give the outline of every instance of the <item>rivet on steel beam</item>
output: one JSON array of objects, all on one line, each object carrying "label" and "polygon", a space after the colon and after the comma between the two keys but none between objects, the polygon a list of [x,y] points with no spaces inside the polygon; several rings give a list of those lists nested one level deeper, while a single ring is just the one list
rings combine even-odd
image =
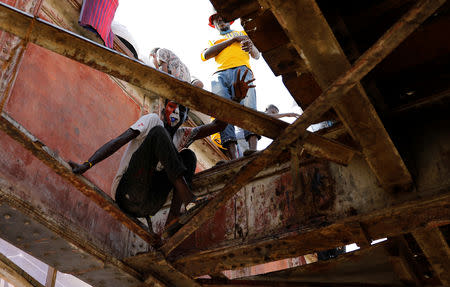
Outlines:
[{"label": "rivet on steel beam", "polygon": [[30,225],[30,221],[26,220],[24,223],[24,225]]},{"label": "rivet on steel beam", "polygon": [[21,241],[24,239],[20,236],[19,235],[16,239],[16,241],[20,242]]},{"label": "rivet on steel beam", "polygon": [[4,218],[6,219],[10,219],[11,217],[11,215],[9,214],[4,214]]},{"label": "rivet on steel beam", "polygon": [[39,234],[40,233],[36,231],[31,234],[34,236],[38,236]]}]

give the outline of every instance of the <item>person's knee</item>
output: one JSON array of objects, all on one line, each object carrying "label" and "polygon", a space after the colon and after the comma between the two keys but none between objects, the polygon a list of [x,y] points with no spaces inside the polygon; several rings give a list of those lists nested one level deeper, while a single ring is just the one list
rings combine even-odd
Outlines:
[{"label": "person's knee", "polygon": [[191,166],[195,167],[193,168],[195,169],[197,161],[197,158],[195,154],[192,150],[188,149],[185,149],[180,152],[180,156],[182,159],[182,160],[186,167]]}]

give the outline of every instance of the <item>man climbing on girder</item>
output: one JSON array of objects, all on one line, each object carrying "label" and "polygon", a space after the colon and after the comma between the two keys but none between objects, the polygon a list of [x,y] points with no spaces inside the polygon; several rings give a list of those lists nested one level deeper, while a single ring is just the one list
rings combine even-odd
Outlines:
[{"label": "man climbing on girder", "polygon": [[[233,91],[232,86],[237,78],[237,70],[248,71],[247,76],[250,80],[253,76],[249,61],[251,57],[257,60],[261,55],[247,35],[245,31],[234,31],[230,29],[231,22],[225,21],[221,15],[215,13],[209,17],[209,26],[217,29],[220,34],[220,38],[214,41],[210,41],[210,47],[204,50],[201,55],[203,62],[214,57],[218,66],[211,83],[211,88],[212,92],[224,98],[233,99]],[[224,131],[220,133],[221,143],[224,147],[228,149],[231,159],[238,158],[236,133],[233,125],[227,125]],[[260,136],[248,131],[244,131],[245,137],[249,144],[249,150],[245,151],[243,155],[248,155],[256,151],[257,147],[257,142]],[[241,102],[244,106],[256,109],[256,93],[254,87],[248,90],[247,95]]]},{"label": "man climbing on girder", "polygon": [[[82,174],[99,162],[110,156],[127,143],[129,144],[122,158],[111,188],[112,195],[121,209],[132,216],[148,218],[162,208],[170,191],[174,190],[166,226],[177,225],[183,203],[187,213],[193,213],[206,201],[192,194],[189,186],[195,171],[197,158],[193,152],[186,148],[197,139],[201,139],[224,129],[227,124],[219,120],[193,128],[180,126],[186,121],[189,109],[170,100],[166,100],[161,115],[153,113],[142,116],[139,120],[117,138],[113,139],[98,149],[86,162],[79,164],[69,161],[72,171],[76,174]],[[242,79],[238,70],[236,81],[233,86],[234,92],[234,101],[240,102],[245,96],[249,88],[254,88],[251,84],[255,79],[246,80],[248,71],[243,71]],[[149,227],[151,231],[151,223],[148,219]]]}]

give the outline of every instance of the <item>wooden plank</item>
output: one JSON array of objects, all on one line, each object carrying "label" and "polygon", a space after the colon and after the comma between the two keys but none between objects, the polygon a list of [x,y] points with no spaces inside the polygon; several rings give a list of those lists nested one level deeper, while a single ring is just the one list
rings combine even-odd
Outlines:
[{"label": "wooden plank", "polygon": [[360,224],[366,227],[366,233],[368,238],[382,238],[395,236],[409,232],[421,226],[433,226],[440,223],[446,223],[445,219],[450,218],[450,193],[426,199],[421,199],[404,203],[361,215],[349,217],[340,221],[331,222],[326,226],[320,226],[324,223],[309,224],[295,230],[272,232],[268,237],[255,240],[237,241],[231,242],[227,245],[208,250],[200,251],[192,250],[191,254],[186,253],[179,257],[174,259],[173,265],[183,272],[195,276],[199,276],[225,270],[235,269],[304,255],[357,242],[361,238],[360,229]]},{"label": "wooden plank", "polygon": [[281,154],[284,149],[300,138],[307,140],[308,136],[306,129],[319,117],[329,109],[332,104],[337,102],[344,95],[354,87],[357,83],[362,78],[396,47],[436,9],[446,1],[442,0],[438,3],[427,0],[422,0],[407,13],[392,27],[366,52],[361,56],[349,70],[340,77],[317,98],[292,125],[288,126],[271,145],[258,156],[246,165],[229,181],[218,195],[213,199],[190,221],[185,225],[160,248],[167,256],[171,252],[189,236],[211,217],[235,194],[257,174]]},{"label": "wooden plank", "polygon": [[[160,96],[174,100],[198,111],[203,112],[230,123],[270,138],[276,138],[282,130],[288,127],[287,123],[255,110],[247,108],[237,103],[222,98],[205,90],[197,88],[185,82],[180,81],[168,75],[86,39],[52,25],[40,19],[35,19],[31,16],[8,6],[0,2],[0,28],[21,37],[26,37],[29,27],[29,41],[52,51],[60,54],[98,70],[142,88]],[[349,157],[348,151],[345,147],[339,152],[328,153],[327,140],[318,141],[314,143],[320,145],[310,149],[306,146],[307,151],[314,156],[320,156],[315,152],[320,150],[320,154],[326,154],[328,159],[341,163],[345,162]],[[337,142],[331,145],[337,146]]]},{"label": "wooden plank", "polygon": [[32,287],[45,287],[28,274],[22,269],[2,254],[0,254],[0,277],[7,281],[15,286]]},{"label": "wooden plank", "polygon": [[416,230],[412,233],[415,239],[424,253],[432,267],[434,271],[441,281],[443,285],[450,286],[450,249],[445,238],[438,228],[421,228]]},{"label": "wooden plank", "polygon": [[[291,1],[273,0],[260,0],[261,4],[269,7],[285,30],[299,53],[303,53],[319,86],[324,90],[344,72],[350,68],[350,64],[346,58],[318,6],[314,0]],[[398,153],[376,112],[358,81],[363,77],[358,77],[355,81],[356,87],[349,89],[344,100],[333,105],[340,118],[344,123],[352,135],[362,147],[366,159],[382,185],[389,189],[393,187],[408,187],[412,180],[410,174]],[[395,33],[394,37],[380,41],[361,57],[375,65],[381,61],[384,56],[380,57],[373,50],[378,49],[377,45],[392,46],[387,50],[388,54],[399,45],[394,42],[402,41],[430,15],[445,2],[445,0],[437,1],[430,0],[418,2],[405,17],[390,29],[385,35]],[[354,65],[354,70],[359,70],[358,65]],[[361,69],[362,74],[368,74]]]}]

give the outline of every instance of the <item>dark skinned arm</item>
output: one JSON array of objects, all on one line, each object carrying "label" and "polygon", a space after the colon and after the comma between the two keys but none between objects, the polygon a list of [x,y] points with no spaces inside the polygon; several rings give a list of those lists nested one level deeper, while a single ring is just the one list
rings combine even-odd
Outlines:
[{"label": "dark skinned arm", "polygon": [[141,133],[138,131],[130,128],[126,130],[126,131],[116,138],[108,142],[101,147],[89,158],[88,162],[82,164],[78,164],[74,162],[70,161],[68,162],[72,169],[73,173],[78,174],[82,174],[88,170],[91,167],[97,163],[105,159],[115,153],[119,149],[127,143],[138,136]]},{"label": "dark skinned arm", "polygon": [[236,42],[238,42],[243,41],[249,37],[245,36],[238,36],[233,38],[232,38],[215,45],[210,47],[207,49],[206,50],[203,55],[206,60],[207,60],[216,56],[226,48],[232,44]]},{"label": "dark skinned arm", "polygon": [[[237,73],[237,81],[233,85],[235,91],[235,95],[232,101],[240,102],[247,94],[248,89],[256,87],[253,85],[249,85],[256,79],[252,79],[248,81],[244,81],[248,72],[246,69],[241,79],[240,74],[240,68]],[[201,139],[206,137],[210,135],[221,131],[225,129],[227,125],[227,123],[217,119],[212,122],[212,123],[199,126],[198,129],[199,129],[197,134],[194,138],[194,140]]]}]

